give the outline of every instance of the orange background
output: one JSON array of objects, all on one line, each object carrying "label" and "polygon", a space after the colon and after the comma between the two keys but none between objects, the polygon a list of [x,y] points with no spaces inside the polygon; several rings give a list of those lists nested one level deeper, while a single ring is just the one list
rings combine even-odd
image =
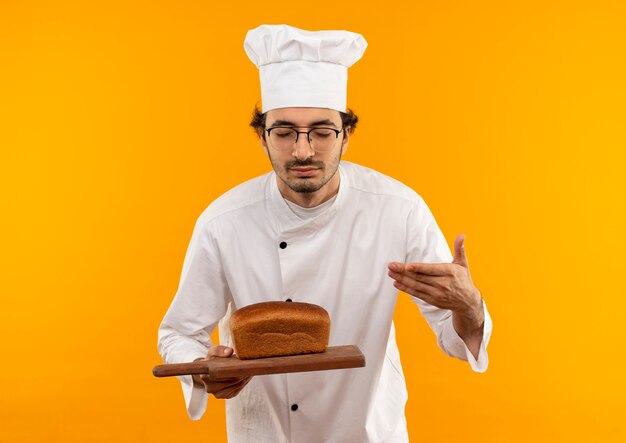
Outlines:
[{"label": "orange background", "polygon": [[348,104],[362,118],[345,159],[376,168],[408,184],[426,199],[451,247],[457,233],[465,232],[470,268],[495,321],[487,373],[474,374],[467,364],[445,356],[408,296],[401,297],[396,315],[398,339],[409,391],[407,414],[411,441],[626,441],[623,418],[625,408],[624,302],[625,200],[626,9],[622,1],[520,1],[338,2],[333,3],[158,1],[3,1],[0,7],[0,106],[2,274],[0,441],[112,442],[225,441],[223,402],[212,399],[202,421],[189,421],[178,380],[152,378],[151,367],[162,362],[156,350],[157,328],[176,291],[185,252],[197,217],[215,197],[237,184],[271,168],[247,123],[259,96],[258,71],[242,51],[245,32],[263,23],[286,23],[307,29],[346,29],[364,34],[370,46],[350,72]]}]

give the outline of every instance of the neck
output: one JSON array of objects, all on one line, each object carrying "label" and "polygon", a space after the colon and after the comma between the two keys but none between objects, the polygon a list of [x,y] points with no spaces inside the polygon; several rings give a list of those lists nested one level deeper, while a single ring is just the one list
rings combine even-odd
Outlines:
[{"label": "neck", "polygon": [[338,193],[340,181],[340,175],[338,170],[333,177],[321,188],[317,191],[308,193],[295,192],[284,183],[278,176],[276,177],[279,190],[281,194],[285,199],[298,205],[304,208],[310,208],[315,207],[327,201]]}]

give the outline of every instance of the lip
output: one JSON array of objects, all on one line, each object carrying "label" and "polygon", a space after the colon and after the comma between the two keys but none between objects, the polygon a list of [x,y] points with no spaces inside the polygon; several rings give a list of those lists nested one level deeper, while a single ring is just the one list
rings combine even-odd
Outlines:
[{"label": "lip", "polygon": [[302,177],[309,177],[314,175],[319,169],[320,168],[306,167],[301,167],[299,168],[291,168],[291,172],[292,170],[297,176]]}]

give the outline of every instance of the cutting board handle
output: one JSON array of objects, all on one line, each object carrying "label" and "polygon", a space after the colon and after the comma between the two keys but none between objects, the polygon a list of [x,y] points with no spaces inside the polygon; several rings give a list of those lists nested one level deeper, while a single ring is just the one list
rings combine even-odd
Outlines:
[{"label": "cutting board handle", "polygon": [[199,374],[208,374],[212,380],[222,380],[232,378],[244,378],[249,376],[323,370],[356,368],[365,366],[365,357],[358,347],[354,345],[328,347],[325,352],[310,354],[286,356],[241,360],[234,356],[226,358],[220,357],[213,357],[207,360],[185,363],[159,365],[153,368],[153,376],[160,377]]}]

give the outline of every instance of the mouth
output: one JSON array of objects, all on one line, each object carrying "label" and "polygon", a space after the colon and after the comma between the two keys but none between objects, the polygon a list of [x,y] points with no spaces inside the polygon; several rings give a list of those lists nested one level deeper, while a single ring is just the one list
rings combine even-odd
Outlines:
[{"label": "mouth", "polygon": [[297,167],[293,168],[289,168],[296,176],[301,177],[310,177],[316,174],[319,169],[320,168],[310,167]]}]

